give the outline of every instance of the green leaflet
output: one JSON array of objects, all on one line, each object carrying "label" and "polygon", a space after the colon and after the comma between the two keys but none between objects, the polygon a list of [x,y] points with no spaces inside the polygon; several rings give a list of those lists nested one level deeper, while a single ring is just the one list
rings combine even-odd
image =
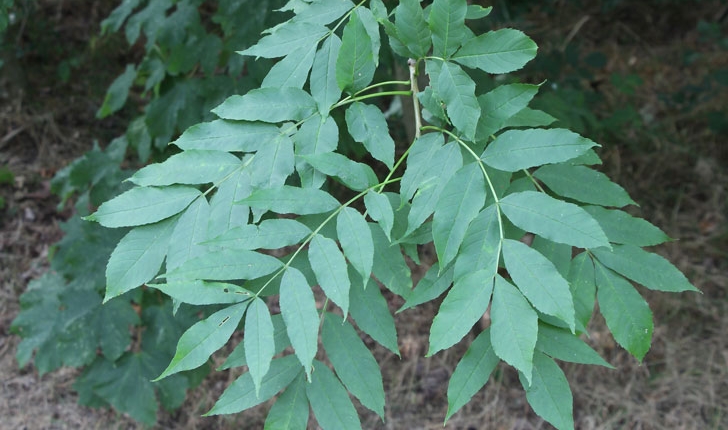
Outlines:
[{"label": "green leaflet", "polygon": [[215,281],[238,280],[247,280],[259,278],[269,274],[282,266],[281,262],[273,257],[253,251],[237,249],[226,249],[213,251],[187,261],[177,268],[170,271],[165,275],[169,279],[199,279]]},{"label": "green leaflet", "polygon": [[211,410],[203,416],[238,413],[264,402],[272,397],[278,392],[290,384],[301,371],[299,364],[293,354],[271,361],[269,370],[261,382],[258,394],[249,371],[245,373],[236,379],[223,393]]},{"label": "green leaflet", "polygon": [[136,187],[102,204],[96,212],[83,219],[90,221],[95,221],[108,228],[135,226],[151,224],[169,217],[182,211],[195,199],[201,195],[200,191],[194,188],[180,185],[162,188],[150,187]]},{"label": "green leaflet", "polygon": [[400,296],[407,299],[411,291],[412,285],[411,272],[407,264],[399,246],[394,244],[386,237],[381,229],[371,228],[372,236],[374,243],[374,249],[378,250],[374,253],[373,276],[382,283],[387,289]]},{"label": "green leaflet", "polygon": [[293,120],[299,121],[305,119],[314,113],[318,109],[314,100],[307,92],[297,88],[287,87],[283,88],[264,88],[254,89],[243,95],[234,95],[229,97],[221,104],[211,111],[223,119],[232,120],[260,121],[271,123]]},{"label": "green leaflet", "polygon": [[538,333],[538,317],[536,312],[521,293],[511,284],[500,276],[496,274],[491,311],[491,340],[494,352],[503,360],[517,369],[525,375],[528,381],[532,381],[533,357]]},{"label": "green leaflet", "polygon": [[346,207],[337,215],[337,235],[344,253],[350,264],[354,267],[361,277],[363,281],[362,286],[366,286],[371,275],[373,266],[374,250],[374,246],[370,228],[365,218],[357,210],[350,207]]},{"label": "green leaflet", "polygon": [[566,129],[528,129],[524,130],[510,130],[501,134],[486,148],[481,157],[482,161],[496,169],[513,172],[539,165],[563,162],[572,159],[581,155],[591,148],[598,145],[592,141]]},{"label": "green leaflet", "polygon": [[337,177],[342,183],[351,189],[357,191],[362,191],[378,184],[378,180],[372,168],[365,164],[353,161],[343,155],[333,152],[327,152],[318,154],[301,156],[308,164],[314,167],[317,171],[329,176]]},{"label": "green leaflet", "polygon": [[370,154],[376,159],[383,162],[389,169],[393,168],[394,161],[395,145],[393,140],[390,136],[386,120],[381,110],[372,105],[359,102],[354,102],[347,108],[345,117],[349,132],[355,140],[362,143]]},{"label": "green leaflet", "polygon": [[379,287],[371,278],[365,287],[353,286],[350,291],[350,315],[355,320],[358,327],[387,349],[400,356],[394,319],[389,310],[387,302],[380,291]]},{"label": "green leaflet", "polygon": [[437,261],[428,270],[425,275],[417,284],[405,303],[397,312],[398,313],[408,309],[433,300],[438,297],[448,289],[453,282],[453,275],[454,269],[452,265],[442,273],[440,273],[440,267]]},{"label": "green leaflet", "polygon": [[227,180],[218,186],[216,192],[210,200],[210,215],[208,225],[208,238],[215,237],[229,230],[243,225],[247,225],[250,213],[250,207],[234,203],[250,195],[252,191],[250,172],[246,168],[235,173]]},{"label": "green leaflet", "polygon": [[569,269],[571,264],[573,248],[571,246],[551,241],[540,236],[535,236],[531,244],[531,248],[537,251],[553,263],[559,274],[564,277],[568,276]]},{"label": "green leaflet", "polygon": [[499,260],[501,242],[497,211],[493,204],[479,213],[470,224],[467,230],[454,265],[454,279],[459,279],[467,275],[474,269],[478,270],[483,269],[495,270]]},{"label": "green leaflet", "polygon": [[558,318],[566,323],[574,333],[575,327],[575,314],[573,300],[568,281],[562,277],[552,262],[537,251],[522,242],[509,239],[504,239],[502,247],[503,259],[509,274],[518,288],[534,307],[540,311]]},{"label": "green leaflet", "polygon": [[571,261],[567,279],[569,280],[570,286],[574,300],[575,314],[575,318],[581,326],[587,327],[593,313],[596,296],[596,289],[594,265],[593,261],[586,252],[582,252]]},{"label": "green leaflet", "polygon": [[483,34],[467,41],[457,53],[453,56],[453,60],[467,67],[480,69],[488,73],[498,74],[511,72],[519,69],[536,56],[537,46],[533,41],[521,31],[513,29],[501,29]]},{"label": "green leaflet", "polygon": [[309,403],[306,394],[307,381],[302,373],[291,382],[283,393],[278,398],[269,411],[265,421],[264,430],[306,430],[309,416]]},{"label": "green leaflet", "polygon": [[287,178],[294,172],[294,151],[292,139],[287,136],[282,136],[262,147],[255,155],[249,165],[250,173],[252,179],[251,184],[254,188],[277,188],[285,184]]},{"label": "green leaflet", "polygon": [[180,302],[196,305],[228,304],[241,302],[252,298],[253,294],[247,290],[234,284],[215,282],[209,282],[197,280],[177,280],[162,284],[148,284],[148,286],[156,289]]},{"label": "green leaflet", "polygon": [[612,252],[595,249],[593,251],[599,262],[620,274],[650,289],[669,292],[698,291],[678,269],[667,260],[657,254],[648,252],[634,245],[614,245]]},{"label": "green leaflet", "polygon": [[290,21],[280,26],[271,34],[260,39],[258,43],[249,48],[237,52],[241,55],[269,58],[283,57],[297,51],[305,50],[313,45],[315,46],[319,40],[325,36],[329,31],[325,26],[308,22],[300,22]]},{"label": "green leaflet", "polygon": [[96,113],[96,117],[100,119],[108,116],[119,110],[125,105],[129,91],[137,76],[137,68],[132,64],[128,64],[124,72],[114,80],[114,81],[109,87],[102,105]]},{"label": "green leaflet", "polygon": [[336,79],[338,87],[343,91],[353,94],[365,88],[372,81],[376,67],[373,52],[372,41],[358,14],[352,14],[347,24],[344,28],[342,39],[342,45],[337,58],[336,67]]},{"label": "green leaflet", "polygon": [[436,155],[439,149],[443,147],[445,143],[443,134],[439,133],[427,133],[418,138],[411,146],[407,161],[407,167],[400,183],[400,191],[402,199],[402,203],[411,199],[415,194],[418,188],[427,180],[436,175],[436,168],[437,164],[440,160]]},{"label": "green leaflet", "polygon": [[439,262],[442,267],[446,267],[455,257],[465,237],[470,223],[479,213],[485,202],[486,193],[484,176],[477,163],[471,163],[464,166],[453,175],[445,186],[435,209],[432,226],[432,233]]},{"label": "green leaflet", "polygon": [[324,318],[322,329],[322,342],[329,358],[337,374],[346,387],[363,405],[376,413],[383,419],[385,398],[381,373],[378,364],[369,350],[364,344],[354,328],[336,314],[327,313]]},{"label": "green leaflet", "polygon": [[178,218],[174,217],[155,224],[137,227],[132,230],[121,240],[112,253],[106,269],[106,276],[107,282],[104,302],[142,285],[155,277],[159,271],[167,253],[168,243]]},{"label": "green leaflet", "polygon": [[350,0],[321,0],[310,3],[304,3],[300,9],[296,11],[296,14],[292,21],[297,22],[311,22],[323,25],[326,25],[338,19],[355,6]]},{"label": "green leaflet", "polygon": [[609,239],[610,242],[637,246],[651,246],[663,243],[672,240],[662,230],[643,219],[634,217],[620,210],[611,210],[596,206],[586,206],[582,208],[589,213],[600,225]]},{"label": "green leaflet", "polygon": [[274,328],[268,308],[265,302],[259,298],[254,298],[249,305],[245,314],[245,335],[243,339],[246,361],[255,389],[256,396],[260,396],[261,386],[264,378],[268,372],[274,353]]},{"label": "green leaflet", "polygon": [[577,363],[599,365],[613,369],[614,367],[605,361],[601,356],[578,337],[565,330],[551,326],[547,324],[540,323],[538,331],[538,340],[536,345],[536,349],[554,358],[564,361]]},{"label": "green leaflet", "polygon": [[331,34],[324,42],[321,47],[316,53],[311,71],[310,82],[310,86],[311,94],[318,106],[319,111],[323,116],[327,116],[330,108],[338,101],[341,95],[341,90],[337,84],[336,75],[336,66],[342,42],[336,34]]},{"label": "green leaflet", "polygon": [[322,430],[361,429],[361,424],[355,408],[349,398],[347,391],[342,385],[331,370],[323,362],[315,361],[314,366],[316,370],[313,374],[312,382],[306,385],[306,392],[313,412]]},{"label": "green leaflet", "polygon": [[425,20],[421,5],[418,0],[404,0],[395,8],[395,12],[396,33],[400,40],[412,54],[411,58],[418,59],[426,56],[431,46],[431,33]]},{"label": "green leaflet", "polygon": [[391,233],[394,221],[394,214],[392,206],[387,197],[380,193],[370,190],[364,197],[364,202],[369,216],[379,224],[386,236],[388,240],[391,240]]},{"label": "green leaflet", "polygon": [[204,242],[204,245],[213,246],[224,246],[225,248],[254,250],[259,249],[276,249],[300,243],[304,239],[311,233],[311,230],[303,224],[293,219],[277,218],[262,220],[258,225],[252,224],[248,224],[231,229],[219,236],[213,239]]},{"label": "green leaflet", "polygon": [[325,175],[319,171],[314,170],[312,166],[306,162],[301,157],[308,155],[326,154],[332,152],[337,148],[339,137],[339,130],[335,120],[331,117],[314,116],[303,124],[298,133],[294,136],[295,142],[295,154],[299,157],[296,161],[296,169],[299,175],[301,182],[303,188],[320,188],[326,179]]},{"label": "green leaflet", "polygon": [[427,68],[431,79],[438,78],[430,83],[437,94],[444,102],[448,116],[453,125],[469,140],[475,140],[476,129],[481,113],[481,109],[475,94],[475,82],[456,64],[449,62],[439,62],[435,60],[428,60]]},{"label": "green leaflet", "polygon": [[[538,91],[539,86],[528,84],[511,84],[499,86],[489,92],[478,97],[478,103],[481,108],[481,115],[478,121],[475,137],[475,140],[480,141],[486,139],[501,129],[517,114],[525,109]],[[526,124],[533,127],[537,125]]]},{"label": "green leaflet", "polygon": [[468,35],[469,31],[465,25],[465,19],[467,12],[467,2],[464,0],[435,0],[432,5],[428,19],[429,27],[432,32],[433,55],[443,58],[449,58],[458,48]]},{"label": "green leaflet", "polygon": [[428,179],[419,189],[412,202],[412,206],[408,215],[408,219],[407,230],[403,236],[407,236],[423,224],[426,220],[435,210],[439,199],[446,185],[455,172],[462,167],[463,163],[462,154],[456,142],[451,142],[435,152],[434,159],[438,161],[437,168]]},{"label": "green leaflet", "polygon": [[488,307],[493,289],[493,276],[496,274],[489,270],[479,270],[456,281],[448,294],[443,301],[437,314],[434,318],[430,331],[428,352],[426,356],[431,356],[439,351],[450,347],[461,340],[472,328],[475,323],[482,317]]},{"label": "green leaflet", "polygon": [[172,143],[184,150],[203,150],[237,152],[254,152],[269,142],[278,138],[281,133],[277,127],[271,124],[257,122],[233,121],[218,119],[210,122],[200,123],[189,128],[176,140]]},{"label": "green leaflet", "polygon": [[282,60],[275,64],[268,73],[261,84],[261,88],[269,87],[274,88],[293,87],[302,89],[308,77],[309,70],[311,69],[316,51],[316,44],[312,44],[305,48],[294,51],[289,54]]},{"label": "green leaflet", "polygon": [[186,261],[203,254],[208,250],[203,246],[199,244],[207,238],[208,229],[207,229],[210,216],[210,206],[205,198],[199,198],[192,203],[182,214],[176,224],[169,240],[167,255],[166,268],[168,271],[180,266]]},{"label": "green leaflet", "polygon": [[543,193],[532,191],[522,191],[507,196],[500,201],[501,209],[511,222],[521,229],[540,235],[552,241],[583,248],[610,247],[608,240],[598,223],[585,211],[578,206],[555,199]]},{"label": "green leaflet", "polygon": [[553,123],[558,120],[550,115],[540,110],[533,109],[526,107],[511,117],[505,122],[504,127],[545,127]]},{"label": "green leaflet", "polygon": [[248,307],[248,303],[240,303],[223,309],[213,314],[204,320],[200,321],[192,326],[180,337],[175,354],[168,366],[154,381],[157,381],[179,372],[197,368],[206,362],[212,354],[223,346],[234,332]]},{"label": "green leaflet", "polygon": [[319,317],[313,293],[306,279],[301,272],[294,268],[289,267],[282,276],[280,288],[280,303],[281,313],[285,322],[287,332],[297,356],[304,368],[309,382],[311,378],[311,365],[317,351],[318,342]]},{"label": "green leaflet", "polygon": [[371,10],[361,5],[355,9],[354,8],[353,14],[357,16],[362,23],[371,41],[372,49],[372,54],[375,66],[379,66],[379,53],[381,45],[379,25]]},{"label": "green leaflet", "polygon": [[[271,315],[271,318],[274,329],[273,339],[274,343],[274,355],[280,354],[285,349],[291,345],[291,342],[287,335],[286,325],[281,314]],[[225,361],[217,370],[224,370],[247,365],[247,361],[245,355],[245,347],[244,342],[239,342],[231,354],[229,355]],[[294,367],[298,367],[298,365],[294,365]]]},{"label": "green leaflet", "polygon": [[469,402],[473,395],[479,391],[487,382],[492,372],[500,360],[494,351],[491,342],[490,327],[478,335],[457,365],[450,379],[447,392],[448,406],[445,422],[462,407]]},{"label": "green leaflet", "polygon": [[243,166],[239,158],[227,152],[203,150],[188,150],[172,156],[162,163],[152,164],[141,169],[128,180],[139,186],[160,186],[176,184],[201,184],[218,182]]},{"label": "green leaflet", "polygon": [[281,214],[294,213],[301,215],[323,213],[336,209],[340,203],[329,194],[321,190],[308,188],[304,189],[291,186],[284,185],[279,188],[258,190],[253,193],[248,197],[236,203],[244,204],[254,208],[273,211]]},{"label": "green leaflet", "polygon": [[559,195],[586,203],[607,206],[621,207],[635,203],[622,187],[610,181],[606,175],[585,166],[576,166],[565,164],[554,164],[541,167],[532,174],[544,183],[553,191]]},{"label": "green leaflet", "polygon": [[534,355],[532,381],[519,374],[522,386],[526,392],[526,397],[533,410],[540,416],[560,430],[574,429],[573,414],[573,397],[567,379],[557,364],[550,358],[536,351]]},{"label": "green leaflet", "polygon": [[492,10],[492,6],[485,7],[478,5],[468,5],[467,13],[466,15],[466,19],[478,19],[483,18],[489,15]]},{"label": "green leaflet", "polygon": [[341,308],[345,316],[347,315],[349,306],[349,300],[350,280],[347,273],[347,265],[343,255],[334,241],[317,233],[310,242],[309,251],[309,260],[312,268],[321,287],[329,298]]},{"label": "green leaflet", "polygon": [[598,262],[595,262],[597,293],[600,311],[604,317],[608,326],[616,341],[636,358],[641,361],[650,347],[653,328],[652,313],[647,303],[629,282],[619,275],[613,272]]}]

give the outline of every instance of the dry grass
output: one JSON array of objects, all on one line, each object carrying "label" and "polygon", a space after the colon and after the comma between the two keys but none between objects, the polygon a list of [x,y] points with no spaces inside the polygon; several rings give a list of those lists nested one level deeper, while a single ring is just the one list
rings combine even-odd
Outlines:
[{"label": "dry grass", "polygon": [[[665,294],[643,291],[655,315],[655,330],[652,348],[641,365],[615,345],[599,315],[591,322],[589,343],[618,370],[567,364],[563,366],[573,390],[576,426],[580,429],[728,429],[728,239],[726,195],[728,184],[726,137],[709,133],[701,114],[715,106],[698,105],[686,115],[663,104],[655,95],[701,79],[713,68],[728,67],[728,57],[701,47],[693,25],[697,18],[711,18],[720,3],[703,2],[700,7],[686,6],[663,17],[639,6],[615,12],[610,19],[598,14],[598,7],[584,11],[562,10],[559,21],[535,32],[545,41],[564,41],[584,15],[590,15],[571,40],[607,53],[610,61],[604,72],[638,73],[645,82],[634,99],[659,125],[660,132],[653,135],[624,130],[625,137],[640,140],[639,146],[613,145],[605,150],[605,170],[643,205],[635,212],[662,227],[671,236],[681,239],[656,249],[685,272],[703,294]],[[72,142],[88,142],[99,132],[87,99],[72,114],[66,111],[68,94],[53,88],[45,92],[47,111],[3,101],[0,111],[0,138],[16,133],[0,145],[0,162],[17,174],[14,187],[0,187],[10,209],[0,217],[0,429],[136,429],[142,427],[110,410],[96,410],[78,406],[72,384],[78,370],[62,369],[40,377],[32,366],[19,370],[13,355],[19,339],[9,335],[9,324],[19,311],[17,299],[28,280],[38,276],[47,266],[48,246],[59,238],[58,215],[53,210],[57,201],[49,195],[47,183],[53,169],[85,149]],[[429,323],[438,307],[434,303],[396,315],[402,359],[368,341],[383,370],[388,401],[385,423],[359,406],[366,429],[440,429],[447,409],[446,382],[473,335],[450,350],[425,359]],[[450,429],[546,429],[551,427],[530,411],[513,369],[501,364],[487,385],[443,428]],[[175,413],[160,412],[159,429],[261,429],[268,403],[238,416],[201,418],[240,371],[216,373],[190,394],[184,406]],[[683,68],[678,61],[688,48],[705,54],[698,67]],[[606,86],[607,111],[623,102],[622,96]],[[539,10],[533,11],[530,22],[538,22]],[[389,302],[393,310],[402,304],[394,298]],[[224,351],[214,356],[219,363],[226,357]],[[676,30],[666,39],[666,26]],[[71,85],[85,87],[81,79]]]}]

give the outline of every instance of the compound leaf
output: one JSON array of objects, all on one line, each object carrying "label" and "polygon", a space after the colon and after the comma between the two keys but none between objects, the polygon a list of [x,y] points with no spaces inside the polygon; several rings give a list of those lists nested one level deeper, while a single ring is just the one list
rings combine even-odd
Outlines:
[{"label": "compound leaf", "polygon": [[268,210],[282,214],[291,213],[295,213],[301,215],[323,213],[331,211],[335,209],[339,206],[339,202],[329,194],[321,190],[309,188],[300,188],[284,185],[279,188],[258,190],[254,192],[248,197],[236,203],[244,204],[257,209]]},{"label": "compound leaf", "polygon": [[269,87],[276,88],[288,87],[303,88],[313,63],[317,45],[312,44],[305,48],[294,51],[289,54],[282,60],[273,65],[261,84],[261,88]]},{"label": "compound leaf", "polygon": [[505,239],[502,246],[503,257],[506,268],[514,283],[535,308],[542,312],[556,317],[568,324],[573,333],[575,329],[575,314],[573,300],[568,281],[562,277],[552,262],[537,251],[520,241]]},{"label": "compound leaf", "polygon": [[510,130],[503,133],[490,143],[481,156],[481,160],[492,167],[500,170],[513,172],[539,165],[563,162],[577,157],[593,147],[598,145],[592,141],[566,129],[528,129],[524,130]]},{"label": "compound leaf", "polygon": [[317,111],[316,103],[312,97],[302,89],[289,87],[281,88],[262,88],[254,89],[243,95],[234,95],[229,97],[221,104],[211,111],[223,119],[234,120],[261,121],[269,123],[275,123],[288,120],[302,121]]},{"label": "compound leaf", "polygon": [[343,255],[334,241],[318,234],[312,238],[309,248],[309,260],[318,282],[328,297],[342,309],[345,316],[348,314],[350,282],[347,271],[347,265]]},{"label": "compound leaf", "polygon": [[361,422],[346,390],[333,373],[324,363],[316,361],[314,365],[317,370],[313,373],[312,382],[306,385],[306,393],[315,416],[322,430],[361,429]]},{"label": "compound leaf", "polygon": [[633,217],[627,213],[620,210],[611,210],[596,206],[586,206],[582,208],[589,213],[600,225],[611,242],[615,243],[639,246],[653,246],[671,240],[662,230],[641,218]]},{"label": "compound leaf", "polygon": [[578,206],[555,199],[543,193],[532,191],[523,191],[508,195],[500,201],[501,209],[512,223],[522,229],[536,234],[555,242],[562,243],[582,248],[594,248],[610,246],[607,238],[599,225],[588,213]]},{"label": "compound leaf", "polygon": [[362,285],[365,287],[372,272],[374,253],[374,246],[370,228],[364,217],[357,210],[350,207],[342,208],[342,210],[337,217],[337,236],[341,244],[344,254],[348,259],[351,265],[357,270],[363,281]]},{"label": "compound leaf", "polygon": [[438,351],[448,348],[458,342],[471,330],[473,326],[483,315],[488,307],[493,289],[493,277],[495,273],[489,270],[479,270],[456,281],[448,294],[443,301],[437,314],[434,319],[430,330],[428,356],[434,355]]},{"label": "compound leaf", "polygon": [[443,58],[448,58],[455,52],[470,32],[465,25],[465,17],[467,13],[467,2],[464,0],[435,0],[432,5],[428,19],[429,27],[432,32],[433,55]]},{"label": "compound leaf", "polygon": [[585,166],[577,166],[565,164],[554,164],[541,167],[532,174],[547,185],[553,192],[564,197],[595,205],[621,207],[635,203],[622,187],[610,181],[606,175]]},{"label": "compound leaf", "polygon": [[289,355],[271,361],[269,370],[261,382],[260,389],[257,393],[250,373],[246,372],[235,380],[223,393],[211,410],[203,416],[238,413],[264,402],[272,397],[278,392],[290,384],[301,371],[295,355]]},{"label": "compound leaf", "polygon": [[329,358],[337,374],[346,387],[363,405],[376,413],[383,419],[385,399],[381,372],[378,364],[369,350],[364,344],[354,328],[336,314],[326,313],[322,328],[322,342]]},{"label": "compound leaf", "polygon": [[361,142],[372,156],[383,163],[392,170],[394,162],[395,145],[393,140],[389,134],[389,131],[385,117],[381,110],[375,106],[359,102],[354,102],[347,108],[345,117],[349,132],[356,141]]},{"label": "compound leaf", "polygon": [[432,225],[432,232],[436,251],[441,266],[446,267],[455,257],[465,237],[470,223],[478,214],[484,205],[486,196],[484,176],[477,163],[471,163],[464,166],[452,176],[445,186],[435,209]]},{"label": "compound leaf", "polygon": [[641,361],[650,347],[653,328],[652,313],[647,303],[629,282],[621,276],[613,272],[598,262],[595,262],[597,293],[599,308],[606,321],[608,327],[612,333],[616,341],[636,358]]},{"label": "compound leaf", "polygon": [[448,402],[448,407],[445,422],[462,407],[469,402],[473,395],[479,391],[487,382],[492,372],[500,360],[494,351],[491,342],[490,327],[479,334],[473,341],[464,355],[457,365],[450,379],[447,392]]},{"label": "compound leaf", "polygon": [[102,226],[112,228],[144,225],[151,224],[172,216],[182,211],[195,199],[201,195],[200,191],[192,187],[178,185],[161,188],[151,187],[136,187],[102,204],[96,212],[84,218],[85,220],[99,222]]},{"label": "compound leaf", "polygon": [[533,362],[533,378],[529,381],[520,374],[521,383],[526,393],[527,400],[535,412],[540,416],[560,430],[574,429],[573,414],[573,397],[567,380],[564,374],[557,364],[550,358],[536,351]]},{"label": "compound leaf", "polygon": [[518,289],[500,276],[496,274],[491,311],[491,340],[494,352],[503,360],[523,373],[530,382],[532,377],[533,357],[538,335],[538,315]]},{"label": "compound leaf", "polygon": [[281,313],[286,324],[287,333],[296,354],[304,368],[309,382],[311,377],[311,366],[317,350],[319,318],[313,293],[304,275],[297,269],[289,267],[282,276],[280,288],[280,303]]},{"label": "compound leaf", "polygon": [[303,373],[295,378],[278,398],[269,411],[265,421],[264,430],[305,430],[308,422],[309,414],[309,406],[308,399],[306,395],[306,380]]},{"label": "compound leaf", "polygon": [[225,345],[237,327],[249,303],[241,303],[228,307],[216,312],[207,318],[198,322],[191,327],[180,337],[175,354],[168,366],[154,381],[157,381],[179,372],[194,369],[205,363],[213,353]]},{"label": "compound leaf", "polygon": [[255,388],[256,396],[260,394],[262,382],[268,371],[274,354],[274,328],[268,308],[265,302],[259,298],[254,298],[248,307],[245,317],[245,332],[243,340],[246,360]]},{"label": "compound leaf", "polygon": [[514,29],[501,29],[483,34],[467,41],[453,57],[454,60],[467,67],[480,69],[488,73],[499,74],[511,72],[519,69],[536,56],[537,44],[522,32]]},{"label": "compound leaf", "polygon": [[167,253],[169,241],[178,218],[175,217],[155,224],[137,227],[130,231],[119,243],[112,253],[106,269],[106,276],[107,280],[105,302],[126,292],[138,287],[154,278],[159,271]]},{"label": "compound leaf", "polygon": [[219,119],[208,122],[197,124],[189,128],[176,140],[171,143],[186,151],[195,150],[225,151],[232,152],[255,152],[268,142],[278,138],[281,132],[275,125],[259,122],[233,121]]},{"label": "compound leaf", "polygon": [[618,273],[650,289],[669,292],[698,291],[679,270],[666,259],[657,254],[648,252],[634,245],[614,245],[612,252],[594,249],[594,254],[601,263]]},{"label": "compound leaf", "polygon": [[342,39],[342,45],[337,58],[336,67],[336,80],[338,85],[341,90],[353,94],[365,88],[372,80],[376,67],[374,58],[372,41],[363,23],[357,14],[351,14],[349,21],[344,28]]}]

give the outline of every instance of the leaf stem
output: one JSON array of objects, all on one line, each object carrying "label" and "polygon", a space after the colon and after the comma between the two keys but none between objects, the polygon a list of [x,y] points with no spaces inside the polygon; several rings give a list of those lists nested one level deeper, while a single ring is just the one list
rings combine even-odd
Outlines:
[{"label": "leaf stem", "polygon": [[545,193],[546,193],[544,189],[539,182],[535,180],[535,179],[530,172],[526,169],[522,169],[522,170],[540,192]]},{"label": "leaf stem", "polygon": [[404,95],[409,96],[411,93],[411,91],[395,90],[397,91],[388,91],[380,92],[358,96],[353,96],[345,98],[333,105],[331,109],[335,109],[344,105],[363,100],[371,98],[386,96],[395,95]]},{"label": "leaf stem", "polygon": [[410,76],[411,88],[414,114],[415,118],[415,138],[418,139],[421,134],[422,123],[420,109],[419,101],[417,95],[419,92],[417,77],[417,66],[418,64],[416,60],[410,58],[408,61],[408,65]]}]

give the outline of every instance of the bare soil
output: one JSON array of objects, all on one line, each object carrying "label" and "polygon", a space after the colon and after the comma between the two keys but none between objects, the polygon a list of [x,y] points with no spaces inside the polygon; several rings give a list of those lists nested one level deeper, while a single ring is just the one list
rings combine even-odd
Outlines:
[{"label": "bare soil", "polygon": [[[600,316],[593,318],[588,342],[618,370],[567,364],[563,366],[574,392],[574,410],[577,429],[728,429],[728,256],[727,192],[728,188],[728,136],[709,130],[706,113],[717,109],[726,112],[728,100],[725,87],[721,96],[694,103],[689,111],[681,111],[658,97],[690,83],[698,84],[714,70],[728,70],[727,52],[705,42],[696,28],[699,20],[717,24],[726,37],[725,4],[718,1],[666,2],[663,9],[651,9],[640,2],[622,2],[622,6],[604,13],[598,5],[581,10],[556,1],[557,19],[537,7],[517,24],[535,38],[541,50],[580,42],[584,50],[604,51],[608,60],[598,79],[606,100],[598,115],[603,115],[625,103],[625,96],[608,81],[611,73],[636,74],[644,81],[629,100],[653,126],[650,132],[625,128],[600,153],[606,159],[603,169],[642,205],[633,212],[651,221],[678,240],[654,249],[681,269],[703,294],[663,294],[642,290],[654,313],[655,329],[652,348],[641,365],[616,345]],[[18,298],[29,281],[47,271],[49,247],[62,236],[58,224],[72,215],[68,209],[57,212],[58,199],[49,192],[49,182],[55,172],[98,141],[102,145],[125,129],[123,116],[100,121],[93,118],[107,86],[127,61],[121,44],[116,54],[91,50],[88,42],[98,34],[98,23],[110,10],[90,1],[79,0],[62,2],[39,2],[36,18],[52,28],[52,35],[67,41],[64,52],[48,52],[48,34],[29,23],[17,45],[27,50],[21,59],[0,70],[0,167],[7,167],[15,176],[12,184],[0,184],[0,196],[6,200],[0,212],[0,429],[135,429],[143,427],[111,410],[78,406],[72,384],[79,370],[66,368],[41,376],[32,364],[20,370],[14,356],[19,339],[9,333],[10,324],[19,311]],[[371,344],[383,370],[388,403],[385,423],[361,408],[365,429],[441,429],[447,408],[447,380],[473,336],[448,351],[425,360],[429,323],[438,306],[432,304],[396,315],[402,359]],[[530,411],[514,370],[501,364],[482,391],[445,425],[445,429],[546,429],[551,427]],[[206,429],[261,428],[268,404],[238,416],[201,418],[236,375],[234,371],[216,373],[190,394],[184,406],[174,413],[160,412],[158,429]],[[57,79],[60,61],[75,56],[83,60],[66,82]],[[697,62],[686,68],[683,57],[692,53],[700,53]],[[402,305],[392,298],[392,310]]]}]

